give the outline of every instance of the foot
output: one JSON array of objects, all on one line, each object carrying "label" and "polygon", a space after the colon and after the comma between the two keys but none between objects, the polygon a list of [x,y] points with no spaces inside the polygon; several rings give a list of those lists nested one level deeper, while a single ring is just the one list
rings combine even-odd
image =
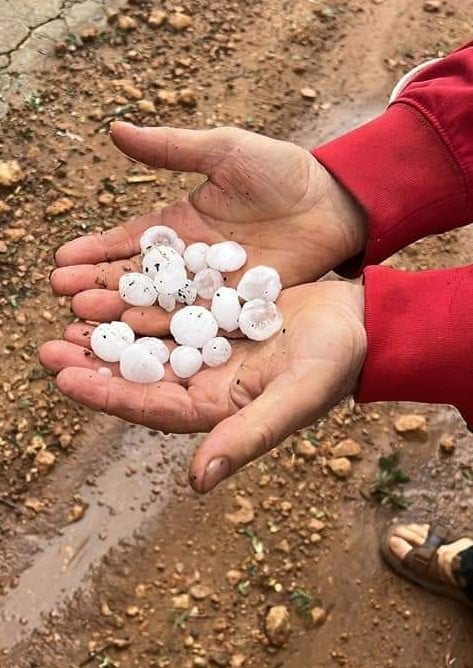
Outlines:
[{"label": "foot", "polygon": [[[461,589],[458,572],[459,562],[458,556],[465,550],[473,546],[473,541],[469,538],[462,538],[439,546],[435,551],[436,568],[426,566],[423,574],[417,569],[417,581],[421,584],[419,576],[424,580],[424,586],[429,587],[429,583],[434,587],[441,584]],[[397,562],[400,572],[403,567],[407,577],[410,571],[408,555],[415,549],[425,546],[431,530],[431,526],[427,524],[400,524],[392,529],[386,542],[386,547],[390,554],[392,566]]]}]

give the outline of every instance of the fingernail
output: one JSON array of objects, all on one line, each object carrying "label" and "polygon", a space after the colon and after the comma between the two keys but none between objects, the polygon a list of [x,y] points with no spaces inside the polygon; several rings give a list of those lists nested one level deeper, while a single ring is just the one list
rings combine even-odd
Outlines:
[{"label": "fingernail", "polygon": [[204,476],[202,487],[204,493],[205,493],[211,490],[219,483],[230,475],[231,469],[229,460],[225,457],[219,457],[214,459],[207,465]]}]

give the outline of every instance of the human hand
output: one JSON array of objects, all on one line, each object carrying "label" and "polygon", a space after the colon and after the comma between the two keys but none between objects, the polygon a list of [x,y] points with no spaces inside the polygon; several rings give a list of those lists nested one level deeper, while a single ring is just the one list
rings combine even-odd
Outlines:
[{"label": "human hand", "polygon": [[[212,243],[227,239],[238,241],[247,249],[249,259],[245,269],[258,264],[265,264],[278,269],[285,287],[313,281],[345,260],[358,254],[366,244],[362,210],[309,152],[293,144],[233,128],[225,128],[207,131],[179,130],[168,128],[138,128],[121,122],[112,125],[112,139],[124,153],[153,167],[203,173],[208,179],[189,194],[188,198],[161,211],[141,216],[102,234],[81,237],[66,244],[56,252],[57,269],[50,278],[55,293],[73,296],[72,307],[76,315],[84,320],[103,321],[123,319],[142,334],[166,334],[170,317],[158,308],[138,309],[128,308],[121,300],[117,291],[119,279],[123,272],[139,269],[139,238],[146,228],[160,223],[174,228],[187,244],[197,241]],[[241,272],[228,275],[227,285],[235,285]]]},{"label": "human hand", "polygon": [[[154,429],[177,433],[210,432],[196,453],[190,468],[189,482],[197,492],[206,492],[250,461],[260,456],[296,430],[310,424],[355,389],[366,351],[366,336],[363,323],[363,286],[328,281],[284,290],[278,303],[284,315],[284,329],[263,343],[241,340],[235,342],[232,359],[223,367],[203,369],[187,382],[180,381],[168,369],[162,382],[148,385],[131,383],[119,377],[117,365],[107,365],[95,357],[86,346],[93,328],[85,324],[73,324],[65,332],[65,341],[47,342],[40,351],[41,362],[57,374],[57,385],[66,396],[95,410],[102,411]],[[105,377],[97,373],[97,368],[109,366],[115,376]]]}]

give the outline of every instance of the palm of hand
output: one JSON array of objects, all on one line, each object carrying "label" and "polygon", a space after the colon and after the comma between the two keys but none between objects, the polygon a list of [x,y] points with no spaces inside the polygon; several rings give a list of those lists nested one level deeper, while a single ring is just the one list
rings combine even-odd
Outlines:
[{"label": "palm of hand", "polygon": [[175,432],[192,432],[213,430],[197,453],[192,466],[192,484],[200,491],[207,491],[206,470],[210,461],[226,461],[230,473],[263,453],[296,429],[306,426],[353,389],[364,357],[365,338],[362,320],[361,288],[343,283],[326,283],[302,286],[285,291],[280,301],[285,323],[282,331],[263,344],[243,340],[236,344],[234,355],[228,364],[216,369],[204,369],[184,385],[169,373],[162,383],[144,386],[130,383],[116,376],[110,379],[99,375],[95,370],[104,363],[83,354],[83,333],[74,325],[66,333],[66,342],[49,342],[41,351],[42,362],[53,371],[59,371],[58,386],[66,395],[83,404],[156,429]]},{"label": "palm of hand", "polygon": [[[264,263],[280,271],[284,287],[314,280],[338,263],[357,252],[360,241],[355,233],[349,234],[340,213],[340,201],[334,202],[332,179],[308,152],[292,144],[234,129],[224,129],[205,132],[164,129],[140,129],[119,123],[113,134],[115,143],[126,153],[153,166],[205,173],[210,177],[184,200],[161,211],[143,216],[103,234],[77,239],[63,246],[56,255],[59,268],[50,279],[56,293],[74,296],[72,306],[79,318],[102,321],[123,318],[139,332],[146,334],[163,334],[167,331],[168,317],[156,309],[129,309],[120,300],[117,291],[118,281],[123,272],[139,268],[139,237],[151,225],[163,224],[174,228],[187,244],[200,240],[212,243],[226,239],[238,241],[248,250],[248,267]],[[227,277],[229,285],[234,285],[240,276],[238,272]],[[98,290],[98,286],[107,287],[108,291]]]}]

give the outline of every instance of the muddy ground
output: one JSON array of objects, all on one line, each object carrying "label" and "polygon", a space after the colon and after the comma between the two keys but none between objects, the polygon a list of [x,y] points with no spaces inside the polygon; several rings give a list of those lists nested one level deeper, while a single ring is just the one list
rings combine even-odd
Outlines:
[{"label": "muddy ground", "polygon": [[[7,668],[245,666],[300,668],[347,666],[354,668],[473,667],[472,615],[458,605],[432,597],[395,578],[380,562],[377,549],[379,532],[394,517],[436,519],[456,527],[468,526],[473,506],[473,440],[453,409],[390,405],[354,407],[348,402],[312,428],[294,437],[205,498],[198,498],[186,486],[186,463],[199,438],[167,437],[71,406],[56,392],[52,378],[40,369],[35,351],[42,341],[57,336],[72,317],[67,300],[50,295],[47,285],[54,247],[67,238],[109,226],[182,196],[197,179],[190,175],[151,173],[116,154],[107,137],[108,122],[119,117],[139,123],[210,127],[233,124],[312,146],[373,116],[382,109],[393,84],[402,73],[420,61],[447,52],[471,37],[472,0],[426,3],[422,0],[284,0],[155,2],[132,0],[102,29],[87,24],[56,44],[43,73],[32,72],[28,92],[10,99],[10,110],[0,129],[1,159],[18,159],[24,174],[16,188],[0,191],[0,352],[1,356],[0,483],[0,666]],[[392,261],[401,266],[419,268],[465,263],[471,256],[471,231],[466,230],[416,244]],[[401,467],[412,479],[396,496],[378,485],[378,496],[386,492],[388,502],[382,507],[371,494],[380,456],[401,452]],[[333,446],[349,437],[363,447],[347,481],[336,480],[326,467]],[[264,615],[274,605],[287,606],[292,629],[281,649],[271,646],[264,632]],[[404,440],[393,427],[397,417],[412,412],[427,419],[427,441]],[[189,19],[185,28],[173,28],[168,18],[179,8]],[[160,26],[148,22],[152,9],[167,12]],[[438,446],[447,439],[454,441],[455,453],[446,457]],[[310,611],[322,607],[326,617],[315,624]],[[189,90],[175,105],[172,91]],[[315,448],[300,448],[304,438]]]}]

